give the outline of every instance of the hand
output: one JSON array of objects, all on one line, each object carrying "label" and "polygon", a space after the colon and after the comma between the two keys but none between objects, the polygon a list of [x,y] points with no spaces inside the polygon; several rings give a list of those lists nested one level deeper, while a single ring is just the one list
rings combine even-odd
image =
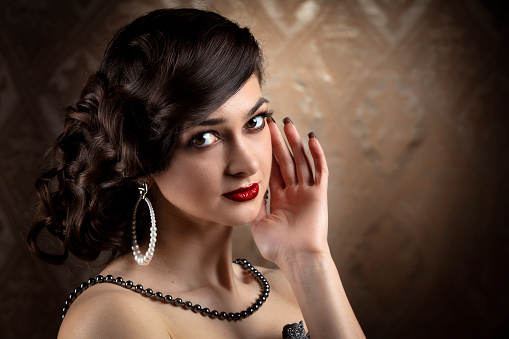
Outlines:
[{"label": "hand", "polygon": [[270,215],[266,214],[265,205],[261,206],[260,212],[256,220],[252,222],[252,233],[255,241],[263,257],[281,266],[295,258],[295,255],[311,255],[329,253],[327,239],[328,219],[327,196],[328,170],[324,153],[316,137],[310,137],[308,144],[315,168],[314,178],[310,162],[305,152],[302,141],[294,125],[288,120],[284,127],[284,132],[291,148],[290,152],[276,124],[269,118],[269,125],[273,150],[273,156],[271,176],[269,185],[271,194],[270,205]]}]

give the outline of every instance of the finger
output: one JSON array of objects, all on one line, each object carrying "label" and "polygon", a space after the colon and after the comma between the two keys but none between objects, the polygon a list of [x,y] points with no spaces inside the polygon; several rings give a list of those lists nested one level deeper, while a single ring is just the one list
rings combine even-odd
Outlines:
[{"label": "finger", "polygon": [[273,152],[277,160],[278,165],[284,182],[285,187],[296,184],[297,180],[294,161],[289,149],[288,148],[279,129],[274,121],[269,122]]},{"label": "finger", "polygon": [[272,165],[269,183],[269,187],[272,192],[275,192],[276,190],[280,190],[284,188],[284,182],[280,168],[274,153],[272,155]]},{"label": "finger", "polygon": [[310,185],[313,185],[313,176],[311,167],[309,161],[304,148],[302,140],[296,128],[289,118],[285,118],[285,124],[284,128],[285,134],[291,148],[293,155],[297,176],[298,182]]},{"label": "finger", "polygon": [[327,164],[325,154],[318,140],[312,131],[311,133],[308,134],[309,137],[308,146],[314,162],[315,170],[315,185],[322,185],[327,186],[328,182],[328,175],[329,173]]}]

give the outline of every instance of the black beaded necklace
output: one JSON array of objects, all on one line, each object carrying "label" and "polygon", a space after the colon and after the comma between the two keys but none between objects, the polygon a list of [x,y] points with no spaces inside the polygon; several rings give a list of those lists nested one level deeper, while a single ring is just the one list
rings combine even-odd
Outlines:
[{"label": "black beaded necklace", "polygon": [[135,285],[131,280],[125,281],[120,277],[114,278],[111,274],[104,277],[101,274],[94,278],[91,278],[84,282],[71,293],[65,302],[63,310],[62,319],[64,318],[69,308],[78,296],[89,287],[99,283],[113,283],[139,293],[147,297],[152,298],[158,301],[165,302],[174,306],[182,308],[186,310],[190,310],[203,316],[207,316],[213,319],[217,319],[231,321],[238,321],[251,315],[260,308],[269,296],[270,288],[269,284],[265,277],[249,262],[245,259],[237,259],[233,262],[240,265],[255,278],[261,287],[261,291],[259,297],[250,307],[240,312],[234,313],[220,312],[216,310],[211,311],[208,307],[203,307],[198,304],[193,304],[189,301],[184,301],[180,298],[173,298],[170,294],[164,295],[160,292],[154,293],[151,288],[144,289],[141,284]]}]

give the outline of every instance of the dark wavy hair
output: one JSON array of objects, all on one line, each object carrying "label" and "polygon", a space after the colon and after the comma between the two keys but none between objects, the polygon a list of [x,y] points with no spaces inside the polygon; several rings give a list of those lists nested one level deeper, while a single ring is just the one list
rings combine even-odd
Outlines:
[{"label": "dark wavy hair", "polygon": [[[107,262],[130,250],[131,242],[130,222],[137,197],[137,180],[165,170],[169,166],[178,136],[186,127],[195,125],[212,113],[237,91],[254,73],[262,82],[263,62],[261,50],[248,28],[243,28],[216,13],[192,9],[163,9],[148,13],[119,30],[108,46],[99,70],[90,77],[75,107],[67,107],[63,131],[50,150],[56,160],[35,182],[39,203],[26,239],[29,247],[37,256],[50,263],[59,264],[66,260],[69,252],[85,261],[95,260],[103,252],[109,253]],[[60,253],[47,252],[36,242],[44,229],[56,238],[62,249]]]}]

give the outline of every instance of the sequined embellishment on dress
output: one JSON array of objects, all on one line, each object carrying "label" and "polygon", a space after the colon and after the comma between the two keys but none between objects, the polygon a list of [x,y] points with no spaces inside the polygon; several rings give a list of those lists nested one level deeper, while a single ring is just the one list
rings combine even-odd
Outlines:
[{"label": "sequined embellishment on dress", "polygon": [[310,339],[310,335],[305,333],[305,330],[303,325],[303,321],[301,321],[297,324],[298,323],[289,324],[284,326],[282,334],[283,334],[283,339]]}]

